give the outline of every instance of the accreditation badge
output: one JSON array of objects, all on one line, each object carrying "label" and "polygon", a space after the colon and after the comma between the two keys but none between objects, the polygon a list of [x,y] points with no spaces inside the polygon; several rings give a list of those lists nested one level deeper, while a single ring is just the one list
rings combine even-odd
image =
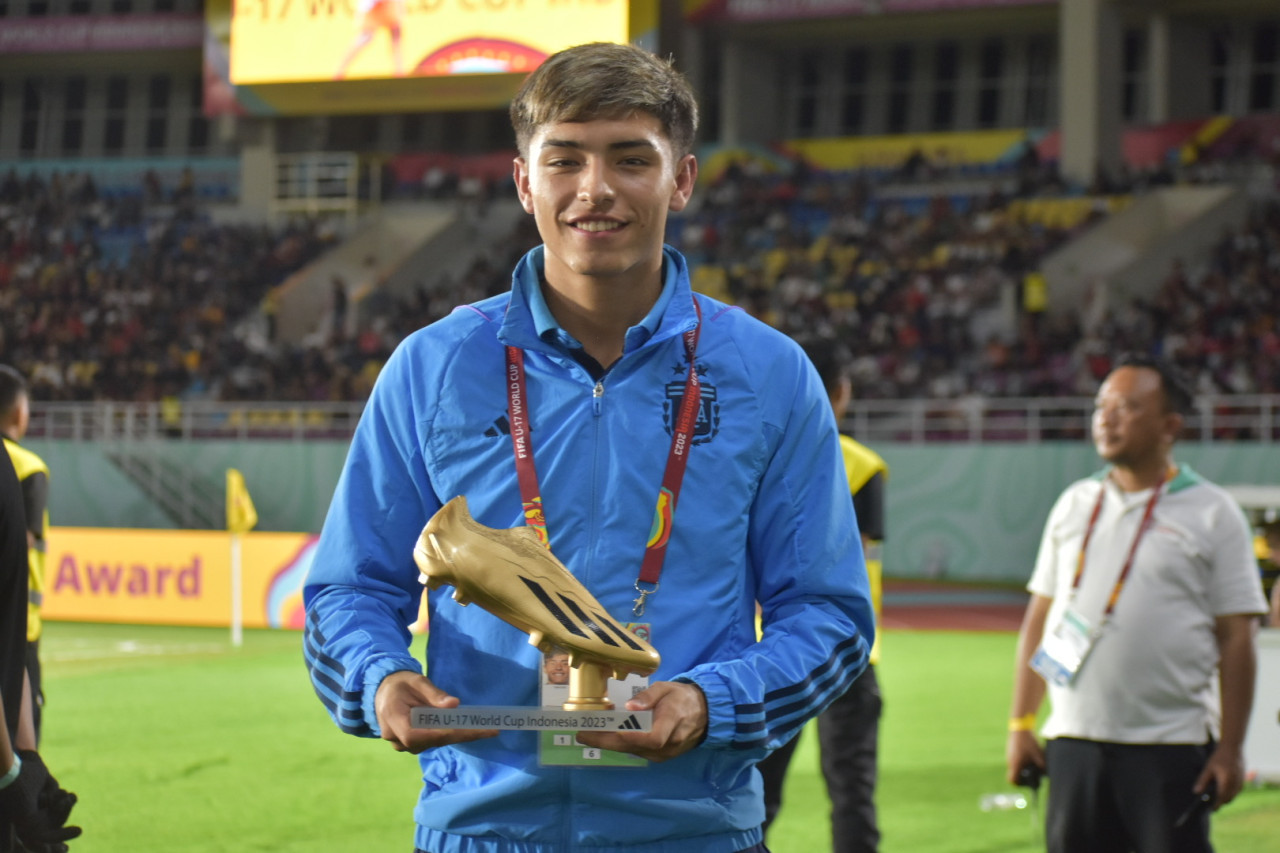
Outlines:
[{"label": "accreditation badge", "polygon": [[[648,765],[647,760],[634,755],[586,746],[578,742],[574,731],[543,730],[539,732],[539,765],[544,766],[628,767],[643,767]],[[540,703],[542,707],[561,709],[569,697],[569,653],[554,648],[544,656],[540,679]],[[623,680],[610,678],[608,682],[608,697],[616,709],[623,709],[627,701],[649,687],[649,677],[632,674]],[[626,630],[651,643],[650,623],[632,623],[622,625]]]},{"label": "accreditation badge", "polygon": [[1072,606],[1068,606],[1051,630],[1046,633],[1031,661],[1031,667],[1049,683],[1059,686],[1066,686],[1072,683],[1096,642],[1099,632],[1088,619],[1079,614]]}]

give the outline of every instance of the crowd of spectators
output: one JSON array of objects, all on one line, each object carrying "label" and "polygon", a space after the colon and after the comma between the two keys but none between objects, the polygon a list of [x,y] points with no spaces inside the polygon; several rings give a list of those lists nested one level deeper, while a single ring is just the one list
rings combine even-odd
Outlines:
[{"label": "crowd of spectators", "polygon": [[1218,240],[1208,260],[1194,266],[1176,262],[1151,299],[1137,299],[1123,309],[1107,315],[1100,324],[1082,337],[1081,348],[1114,351],[1117,347],[1143,349],[1168,355],[1192,378],[1199,394],[1280,394],[1280,202],[1272,200],[1256,208],[1242,226]]},{"label": "crowd of spectators", "polygon": [[1052,359],[1070,346],[1071,327],[1050,323],[1028,306],[1027,279],[1046,254],[1106,213],[1105,204],[1078,222],[1056,226],[1026,222],[1011,213],[1012,196],[995,184],[984,195],[953,198],[939,195],[877,200],[874,189],[856,175],[818,176],[805,172],[769,176],[743,169],[729,169],[708,191],[706,204],[686,221],[676,240],[695,266],[695,283],[720,294],[792,336],[825,335],[841,339],[854,353],[855,394],[861,399],[950,398],[973,393],[985,395],[1057,395],[1078,393],[1085,384],[1069,367]]},{"label": "crowd of spectators", "polygon": [[[954,195],[929,190],[889,196],[863,174],[822,174],[802,167],[772,173],[745,162],[732,164],[700,192],[701,202],[673,221],[669,238],[690,260],[695,287],[738,305],[790,335],[839,337],[853,351],[856,395],[862,399],[1088,396],[1110,368],[1110,356],[1129,348],[1168,353],[1190,370],[1202,393],[1280,393],[1280,208],[1274,201],[1258,210],[1240,231],[1225,235],[1204,267],[1176,265],[1154,297],[1121,307],[1086,329],[1078,318],[1047,315],[1036,269],[1045,256],[1112,209],[1101,195],[1085,217],[1054,223],[1030,220],[1015,208],[1024,192],[1043,192],[1053,181],[991,181],[986,192]],[[340,239],[326,220],[299,220],[280,228],[215,223],[187,199],[151,189],[135,198],[102,199],[84,176],[21,179],[12,173],[0,185],[0,358],[26,373],[37,401],[90,400],[358,401],[366,397],[381,365],[399,340],[460,304],[504,290],[515,258],[537,240],[527,216],[498,252],[484,252],[459,276],[428,282],[364,320],[350,337],[339,331],[294,346],[273,339],[269,323],[272,288]],[[97,237],[121,227],[138,230],[132,251],[124,258],[107,258]]]},{"label": "crowd of spectators", "polygon": [[[731,168],[708,190],[706,205],[685,219],[674,240],[691,259],[695,281],[794,336],[825,335],[842,339],[855,354],[855,394],[862,399],[1090,396],[1111,367],[1111,357],[1128,348],[1171,355],[1190,372],[1202,394],[1280,393],[1280,206],[1273,200],[1261,206],[1238,231],[1224,235],[1204,268],[1177,264],[1157,295],[1122,306],[1086,327],[1083,316],[1047,315],[1037,268],[1047,254],[1108,214],[1108,197],[1098,196],[1086,217],[1056,223],[1027,221],[1016,212],[1020,197],[993,184],[987,194],[960,199],[939,195],[883,199],[858,175],[816,176],[803,169],[781,175]],[[1111,189],[1131,194],[1141,190],[1129,184]]]},{"label": "crowd of spectators", "polygon": [[[334,243],[338,234],[323,221],[307,221],[280,228],[215,223],[201,214],[181,184],[167,195],[150,183],[139,194],[103,199],[85,175],[54,175],[47,180],[10,173],[0,185],[0,358],[26,374],[36,401],[155,401],[168,397],[214,397],[237,390],[227,378],[242,373],[256,360],[273,360],[271,375],[315,378],[306,354],[250,352],[240,324],[256,312],[268,290]],[[131,234],[132,249],[120,258],[104,256],[101,234]],[[281,390],[297,392],[292,383]]]}]

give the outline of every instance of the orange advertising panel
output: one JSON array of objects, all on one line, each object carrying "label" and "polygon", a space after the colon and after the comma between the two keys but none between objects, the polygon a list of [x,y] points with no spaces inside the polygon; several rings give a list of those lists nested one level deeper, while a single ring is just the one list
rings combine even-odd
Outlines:
[{"label": "orange advertising panel", "polygon": [[628,0],[234,0],[230,36],[230,81],[237,85],[249,85],[351,79],[488,74],[526,74],[557,50],[589,41],[626,42],[629,37]]},{"label": "orange advertising panel", "polygon": [[[229,626],[231,617],[231,534],[219,531],[187,531],[51,527],[50,531],[43,615],[48,620],[211,626]],[[242,611],[244,628],[302,628],[302,587],[317,537],[295,533],[248,533],[240,536],[242,575]]]}]

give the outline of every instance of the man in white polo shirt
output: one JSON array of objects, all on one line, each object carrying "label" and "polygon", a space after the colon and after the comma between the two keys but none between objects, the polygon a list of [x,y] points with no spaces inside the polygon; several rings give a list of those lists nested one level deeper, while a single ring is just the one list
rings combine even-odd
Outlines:
[{"label": "man in white polo shirt", "polygon": [[[1098,391],[1091,428],[1096,449],[1109,466],[1097,475],[1071,484],[1056,501],[1046,524],[1029,589],[1032,594],[1019,636],[1006,758],[1011,783],[1030,768],[1048,771],[1051,782],[1046,819],[1049,852],[1210,851],[1209,812],[1234,798],[1245,780],[1242,748],[1253,699],[1256,627],[1265,608],[1247,520],[1228,494],[1173,458],[1172,451],[1192,396],[1172,365],[1142,356],[1122,359]],[[1047,742],[1043,751],[1033,731],[1047,685],[1051,709],[1041,731]]]}]

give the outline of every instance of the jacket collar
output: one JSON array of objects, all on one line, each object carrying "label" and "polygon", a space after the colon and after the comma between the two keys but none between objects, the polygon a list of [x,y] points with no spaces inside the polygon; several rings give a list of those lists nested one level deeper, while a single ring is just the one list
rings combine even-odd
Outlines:
[{"label": "jacket collar", "polygon": [[[1196,472],[1187,463],[1176,463],[1176,473],[1167,482],[1166,494],[1172,494],[1200,484],[1204,482],[1204,478]],[[1105,487],[1116,488],[1109,478],[1109,474],[1113,466],[1109,465],[1091,475],[1091,479],[1100,482]]]},{"label": "jacket collar", "polygon": [[[540,287],[544,263],[544,247],[538,246],[526,253],[515,266],[509,302],[498,335],[500,343],[532,351],[556,351],[556,341],[563,346],[572,345],[572,338],[557,325],[547,306]],[[664,244],[664,287],[657,301],[643,320],[628,331],[623,355],[651,343],[656,343],[679,335],[696,324],[697,316],[692,303],[692,293],[686,260],[677,250]]]}]

